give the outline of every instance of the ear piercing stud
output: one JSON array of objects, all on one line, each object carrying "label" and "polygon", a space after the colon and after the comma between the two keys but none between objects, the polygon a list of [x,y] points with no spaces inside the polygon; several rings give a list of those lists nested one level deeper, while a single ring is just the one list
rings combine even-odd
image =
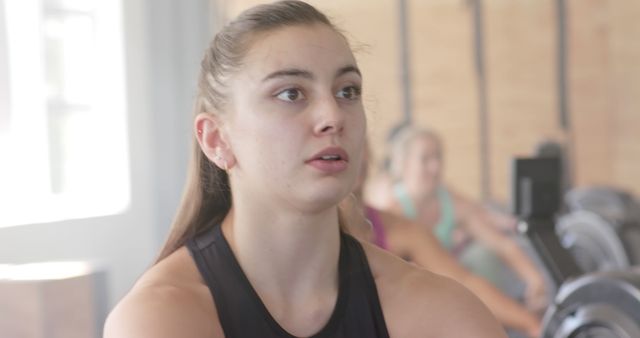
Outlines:
[{"label": "ear piercing stud", "polygon": [[219,154],[217,154],[214,156],[214,160],[219,163],[220,162],[222,162],[222,169],[226,171],[228,170],[228,166],[227,161],[222,158]]}]

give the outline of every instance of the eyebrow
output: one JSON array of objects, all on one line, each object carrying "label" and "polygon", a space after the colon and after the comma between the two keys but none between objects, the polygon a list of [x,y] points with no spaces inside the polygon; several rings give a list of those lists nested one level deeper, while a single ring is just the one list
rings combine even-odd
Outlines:
[{"label": "eyebrow", "polygon": [[[276,78],[285,77],[299,77],[307,79],[314,79],[314,75],[308,71],[296,68],[285,69],[276,71],[266,76],[262,81],[263,82]],[[347,65],[349,66],[341,67],[336,73],[336,77],[342,76],[347,73],[353,72],[361,77],[361,72],[356,66],[352,65]]]},{"label": "eyebrow", "polygon": [[353,72],[357,74],[360,77],[362,77],[362,75],[360,71],[356,66],[352,65],[348,65],[339,69],[336,74],[336,77],[338,77],[347,73]]}]

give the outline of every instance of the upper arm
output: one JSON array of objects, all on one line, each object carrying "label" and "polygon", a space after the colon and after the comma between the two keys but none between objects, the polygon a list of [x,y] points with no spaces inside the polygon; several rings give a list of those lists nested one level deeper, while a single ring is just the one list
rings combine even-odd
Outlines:
[{"label": "upper arm", "polygon": [[414,338],[437,337],[465,337],[494,338],[507,337],[495,318],[482,302],[469,291],[454,280],[434,274],[406,263],[371,246],[365,245],[367,256],[375,278],[379,296],[388,330],[392,337]]},{"label": "upper arm", "polygon": [[182,337],[207,338],[220,338],[224,336],[211,325],[214,320],[202,315],[207,312],[198,308],[197,302],[188,293],[177,290],[165,290],[158,292],[145,290],[127,295],[112,311],[106,321],[104,329],[104,338],[178,338]]},{"label": "upper arm", "polygon": [[458,263],[448,251],[444,248],[433,234],[423,229],[416,223],[404,220],[394,215],[385,215],[392,224],[389,231],[389,240],[391,245],[391,249],[395,254],[404,253],[408,254],[415,263],[433,272],[445,275],[460,281],[466,279],[470,273]]},{"label": "upper arm", "polygon": [[438,240],[431,233],[416,233],[413,242],[416,244],[412,251],[415,253],[412,256],[417,264],[435,273],[449,277],[463,283],[471,276],[471,273],[465,268],[447,251],[443,248]]},{"label": "upper arm", "polygon": [[490,247],[498,249],[512,240],[507,236],[501,233],[497,227],[491,224],[492,220],[486,209],[482,205],[460,195],[452,192],[453,197],[456,209],[456,216],[462,226],[474,237],[480,240]]},{"label": "upper arm", "polygon": [[463,286],[452,280],[444,277],[437,277],[435,281],[430,283],[422,283],[414,287],[414,306],[420,310],[412,312],[417,315],[428,313],[431,318],[429,321],[416,319],[412,336],[419,337],[421,332],[433,332],[435,337],[468,337],[487,338],[506,337],[505,332],[496,319],[488,309],[479,299]]}]

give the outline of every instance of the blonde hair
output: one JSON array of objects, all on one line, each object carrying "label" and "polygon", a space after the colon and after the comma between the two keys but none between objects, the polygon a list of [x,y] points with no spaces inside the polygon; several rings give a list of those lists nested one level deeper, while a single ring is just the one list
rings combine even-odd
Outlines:
[{"label": "blonde hair", "polygon": [[406,126],[390,140],[389,168],[389,172],[393,180],[400,180],[402,173],[407,161],[409,149],[416,140],[423,137],[433,140],[437,145],[439,150],[442,151],[442,144],[440,138],[436,132],[430,129],[411,126]]}]

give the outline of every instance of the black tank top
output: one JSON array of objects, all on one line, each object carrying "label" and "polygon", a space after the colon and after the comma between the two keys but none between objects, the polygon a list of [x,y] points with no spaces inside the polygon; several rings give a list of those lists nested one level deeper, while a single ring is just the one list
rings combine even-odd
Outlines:
[{"label": "black tank top", "polygon": [[[243,272],[221,230],[221,226],[216,226],[213,230],[189,241],[187,246],[204,280],[213,296],[219,320],[227,338],[295,338],[281,327],[270,314]],[[349,338],[362,337],[373,338],[377,337],[384,338],[389,337],[383,316],[375,284],[362,246],[351,236],[341,233],[341,239],[339,261],[339,289],[336,304],[332,314],[326,325],[311,337],[318,338]]]}]

